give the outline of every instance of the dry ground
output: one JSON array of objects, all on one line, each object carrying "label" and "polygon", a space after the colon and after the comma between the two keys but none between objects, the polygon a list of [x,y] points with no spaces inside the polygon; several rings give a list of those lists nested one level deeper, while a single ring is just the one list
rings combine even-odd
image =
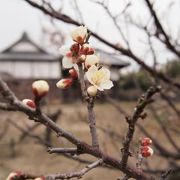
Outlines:
[{"label": "dry ground", "polygon": [[[61,156],[51,155],[46,152],[46,148],[41,145],[35,140],[29,137],[23,140],[20,144],[16,144],[20,135],[20,131],[11,126],[6,131],[5,135],[0,142],[0,180],[4,180],[8,173],[14,170],[19,170],[34,173],[42,173],[46,174],[58,172],[65,172],[79,170],[85,166]],[[54,101],[48,108],[44,108],[44,112],[53,112],[60,108],[62,110],[62,114],[58,120],[58,124],[65,129],[71,132],[83,140],[90,142],[89,129],[85,121],[86,119],[86,108],[84,103],[78,102],[71,104],[60,104]],[[121,135],[122,135],[126,132],[127,126],[125,119],[114,107],[106,103],[98,104],[95,109],[97,116],[97,125],[113,131]],[[113,140],[106,134],[99,130],[98,132],[101,144],[106,152],[116,157],[120,157],[120,150],[122,147],[122,139],[117,140]],[[87,180],[107,180],[116,179],[122,174],[117,171],[102,168],[98,168],[85,175],[82,179]],[[0,119],[1,123],[0,128],[0,134],[6,126],[4,122],[10,119],[22,126],[32,125],[34,122],[29,121],[25,115],[21,113],[6,112],[0,111]],[[157,124],[153,119],[151,114],[149,112],[147,120],[141,121],[145,128],[165,146],[172,151],[172,148],[166,140]],[[151,167],[156,168],[162,168],[167,165],[164,160],[159,158],[157,160],[156,155],[148,159],[148,161]],[[174,118],[171,111],[160,109],[162,119],[170,128],[172,125],[169,121]],[[71,145],[63,139],[58,139],[53,135],[53,143],[55,147],[66,147]],[[136,152],[138,149],[138,139],[143,136],[137,129],[135,136],[136,141],[134,143],[134,157],[131,158],[133,164],[136,157]],[[132,113],[136,103],[130,102],[121,102],[122,106],[130,113]],[[42,137],[43,137],[45,128],[41,126],[34,132]],[[174,138],[178,140],[177,134],[172,134]],[[91,157],[87,157],[88,159],[92,159]],[[175,126],[179,125],[178,122]]]}]

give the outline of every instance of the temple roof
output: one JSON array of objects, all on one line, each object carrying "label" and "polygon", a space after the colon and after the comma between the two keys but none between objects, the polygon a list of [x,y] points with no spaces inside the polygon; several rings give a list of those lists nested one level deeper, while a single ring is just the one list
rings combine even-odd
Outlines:
[{"label": "temple roof", "polygon": [[[49,53],[32,41],[26,32],[24,32],[21,37],[7,48],[0,53],[0,62],[13,62],[11,61],[18,62],[56,62],[60,60],[54,55]],[[122,60],[116,55],[97,49],[97,51],[100,56],[100,63],[116,68],[120,68],[125,67],[129,65],[129,63]]]},{"label": "temple roof", "polygon": [[34,61],[42,61],[40,62],[47,61],[51,62],[53,61],[57,61],[57,57],[47,52],[30,39],[26,32],[24,32],[21,37],[17,41],[12,44],[7,48],[0,53],[0,61],[6,61],[4,62],[11,61],[21,61],[25,62]]}]

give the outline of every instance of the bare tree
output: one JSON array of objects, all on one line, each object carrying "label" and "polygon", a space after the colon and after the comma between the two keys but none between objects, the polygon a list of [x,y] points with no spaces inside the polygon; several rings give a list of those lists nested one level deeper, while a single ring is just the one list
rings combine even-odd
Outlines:
[{"label": "bare tree", "polygon": [[[92,97],[88,92],[87,83],[84,78],[85,72],[83,63],[77,62],[79,73],[79,80],[82,96],[87,106],[88,122],[91,138],[91,144],[88,144],[60,127],[50,118],[42,112],[40,104],[41,99],[35,99],[36,110],[33,110],[24,105],[14,94],[3,80],[0,80],[0,91],[6,101],[5,103],[0,103],[0,109],[8,111],[21,111],[27,115],[29,119],[44,125],[59,136],[68,140],[72,144],[72,148],[62,148],[52,147],[48,148],[48,153],[54,153],[61,154],[69,158],[74,159],[74,155],[79,156],[83,154],[88,154],[96,158],[96,162],[90,162],[79,157],[74,160],[89,164],[86,167],[79,171],[63,173],[39,175],[34,175],[23,173],[18,175],[18,179],[34,179],[40,177],[47,179],[68,179],[76,177],[80,178],[93,169],[98,167],[102,167],[116,169],[126,174],[122,179],[128,179],[132,178],[137,179],[166,179],[172,171],[178,172],[180,168],[178,164],[180,157],[180,148],[173,135],[174,128],[178,131],[177,127],[170,127],[163,123],[156,106],[158,100],[166,103],[165,107],[160,107],[168,112],[173,111],[173,123],[179,118],[180,111],[167,92],[179,93],[180,87],[180,83],[159,70],[158,65],[159,61],[158,56],[158,50],[154,44],[154,41],[158,41],[167,51],[175,56],[179,59],[180,55],[180,50],[179,39],[168,32],[155,9],[154,5],[148,0],[143,0],[149,19],[147,23],[136,22],[132,15],[128,10],[132,6],[131,2],[125,3],[124,8],[116,15],[112,14],[109,1],[91,1],[102,8],[117,29],[122,40],[121,46],[109,41],[100,34],[93,31],[88,27],[89,32],[85,42],[79,42],[78,49],[78,54],[84,44],[88,43],[90,35],[99,41],[112,49],[120,56],[124,56],[132,60],[149,73],[153,80],[154,86],[150,87],[139,99],[133,113],[129,114],[118,102],[105,95],[108,102],[114,106],[120,113],[124,115],[128,128],[126,134],[121,135],[105,127],[97,126],[94,110],[96,92]],[[152,139],[154,145],[158,156],[165,159],[168,165],[166,169],[154,169],[146,162],[144,170],[141,166],[141,157],[137,159],[136,166],[128,161],[133,154],[133,140],[136,127],[146,136]],[[75,10],[79,17],[75,19],[64,13],[61,9],[57,9],[48,1],[43,0],[41,1],[24,0],[33,7],[38,9],[52,18],[72,25],[79,26],[84,22],[83,14],[78,5],[78,1],[75,2]],[[153,63],[153,67],[144,62],[143,58],[135,52],[131,45],[131,41],[125,31],[121,26],[121,16],[128,28],[133,26],[146,35],[148,50],[150,52]],[[98,129],[107,134],[111,137],[113,142],[122,141],[121,158],[115,158],[105,153],[100,145],[97,130]],[[143,126],[142,120],[146,119],[147,114],[144,110],[148,106],[151,113],[166,140],[170,143],[173,149],[172,151],[159,142],[157,138]],[[29,129],[25,130],[18,126],[11,120],[10,123],[25,134],[37,140],[42,144],[46,146],[50,145],[47,141],[34,134],[29,132]],[[76,48],[72,45],[71,49]],[[158,92],[159,96],[155,96]],[[153,177],[154,173],[157,177]]]}]

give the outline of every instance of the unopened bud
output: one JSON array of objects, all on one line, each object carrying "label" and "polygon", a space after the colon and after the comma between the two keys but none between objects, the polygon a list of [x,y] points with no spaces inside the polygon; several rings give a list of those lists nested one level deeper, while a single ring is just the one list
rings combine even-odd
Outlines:
[{"label": "unopened bud", "polygon": [[87,55],[85,62],[86,69],[87,68],[88,68],[92,66],[93,65],[95,65],[99,63],[99,57],[95,55]]},{"label": "unopened bud", "polygon": [[88,95],[92,97],[96,96],[97,92],[97,88],[94,86],[89,86],[87,89],[87,91]]},{"label": "unopened bud", "polygon": [[146,137],[144,138],[142,138],[140,142],[141,144],[141,146],[148,146],[152,144],[152,140],[150,138]]},{"label": "unopened bud", "polygon": [[32,88],[33,92],[35,96],[39,97],[43,97],[44,96],[48,93],[49,89],[49,86],[47,82],[43,80],[39,80],[34,82],[33,81]]},{"label": "unopened bud", "polygon": [[94,54],[94,49],[88,44],[84,44],[81,49],[81,54],[88,55],[90,55]]},{"label": "unopened bud", "polygon": [[142,146],[140,150],[141,150],[141,155],[146,158],[152,156],[154,151],[153,150],[151,147],[147,146]]},{"label": "unopened bud", "polygon": [[77,55],[79,52],[79,48],[80,48],[78,43],[76,43],[72,45],[70,49],[73,55]]},{"label": "unopened bud", "polygon": [[29,99],[23,99],[22,102],[23,104],[31,108],[35,109],[36,107],[35,102],[33,100]]},{"label": "unopened bud", "polygon": [[86,59],[86,56],[85,55],[81,55],[79,58],[79,62],[83,63]]},{"label": "unopened bud", "polygon": [[69,73],[71,77],[72,78],[76,80],[78,77],[77,71],[73,68],[74,69],[70,69],[69,72]]},{"label": "unopened bud", "polygon": [[11,180],[16,178],[14,177],[17,177],[21,175],[22,175],[22,173],[17,171],[15,172],[11,172],[6,179],[7,180]]},{"label": "unopened bud", "polygon": [[65,79],[62,79],[56,83],[56,86],[61,89],[66,89],[72,85],[73,81],[73,79],[69,78]]}]

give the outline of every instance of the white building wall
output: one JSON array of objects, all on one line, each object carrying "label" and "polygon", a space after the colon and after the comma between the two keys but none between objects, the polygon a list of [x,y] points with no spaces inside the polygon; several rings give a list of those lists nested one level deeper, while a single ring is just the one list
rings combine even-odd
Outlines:
[{"label": "white building wall", "polygon": [[0,62],[0,72],[5,72],[10,74],[16,78],[60,78],[60,65],[58,62],[54,62],[50,63],[46,62],[41,63],[37,62]]},{"label": "white building wall", "polygon": [[11,70],[12,72],[12,63],[8,62],[0,62],[0,72],[4,72],[3,73],[5,72],[11,74],[12,74]]}]

